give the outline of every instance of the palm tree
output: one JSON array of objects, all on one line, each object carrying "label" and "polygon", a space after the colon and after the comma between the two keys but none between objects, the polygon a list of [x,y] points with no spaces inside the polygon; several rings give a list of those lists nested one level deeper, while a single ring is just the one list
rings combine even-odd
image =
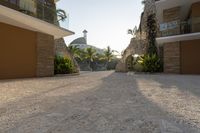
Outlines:
[{"label": "palm tree", "polygon": [[92,71],[92,69],[91,64],[94,60],[96,57],[96,50],[90,47],[91,48],[87,48],[85,51],[84,56],[85,54],[85,60],[86,58],[89,62],[89,65]]},{"label": "palm tree", "polygon": [[104,57],[106,61],[106,68],[108,68],[108,63],[112,61],[110,60],[112,60],[114,56],[113,53],[118,51],[112,50],[111,49],[109,45],[106,50],[104,52]]},{"label": "palm tree", "polygon": [[132,31],[132,29],[128,29],[128,34],[130,34],[134,36],[136,36],[137,31],[137,27],[136,25]]},{"label": "palm tree", "polygon": [[76,58],[82,59],[81,56],[81,50],[76,46],[70,45],[68,48],[71,54]]},{"label": "palm tree", "polygon": [[57,9],[56,12],[58,19],[57,21],[59,22],[60,21],[65,21],[67,19],[67,15],[65,11],[61,9]]}]

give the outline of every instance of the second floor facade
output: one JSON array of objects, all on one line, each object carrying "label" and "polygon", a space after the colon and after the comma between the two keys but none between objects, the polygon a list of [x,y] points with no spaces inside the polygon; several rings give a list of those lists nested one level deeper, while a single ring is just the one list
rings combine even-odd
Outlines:
[{"label": "second floor facade", "polygon": [[188,34],[192,33],[196,33],[200,32],[200,0],[167,0],[163,1],[160,1],[156,2],[157,14],[158,21],[159,23],[160,37],[166,37],[171,36]]},{"label": "second floor facade", "polygon": [[[1,0],[0,3],[0,5],[2,5],[9,8],[13,9],[22,13],[26,14],[44,21],[48,22],[52,24],[59,25],[58,18],[57,19],[58,13],[58,11],[57,13],[55,2],[59,0]],[[63,14],[59,14],[60,17]]]},{"label": "second floor facade", "polygon": [[68,19],[68,18],[64,10],[58,9],[56,7],[56,2],[60,1],[58,0],[0,0],[0,22],[25,29],[37,32],[48,34],[54,36],[54,39],[58,39],[64,37],[74,34],[75,33],[69,30],[67,25],[68,21],[64,21]]}]

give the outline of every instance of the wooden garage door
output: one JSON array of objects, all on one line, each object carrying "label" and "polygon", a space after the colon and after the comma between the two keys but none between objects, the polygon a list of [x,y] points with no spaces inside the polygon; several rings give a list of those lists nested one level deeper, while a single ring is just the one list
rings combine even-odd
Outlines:
[{"label": "wooden garage door", "polygon": [[181,73],[184,74],[200,74],[200,39],[198,40],[187,41],[181,42]]},{"label": "wooden garage door", "polygon": [[15,78],[34,77],[36,74],[36,33],[31,31],[26,30],[16,27],[2,23],[0,23],[0,79],[11,78]]}]

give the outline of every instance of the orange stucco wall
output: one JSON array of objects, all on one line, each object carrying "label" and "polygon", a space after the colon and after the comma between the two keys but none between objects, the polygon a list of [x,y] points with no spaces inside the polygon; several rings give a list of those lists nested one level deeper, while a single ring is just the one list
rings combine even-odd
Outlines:
[{"label": "orange stucco wall", "polygon": [[0,79],[11,78],[17,78],[32,77],[36,76],[36,64],[37,60],[36,51],[36,42],[37,34],[34,32],[16,27],[2,23],[0,23]]}]

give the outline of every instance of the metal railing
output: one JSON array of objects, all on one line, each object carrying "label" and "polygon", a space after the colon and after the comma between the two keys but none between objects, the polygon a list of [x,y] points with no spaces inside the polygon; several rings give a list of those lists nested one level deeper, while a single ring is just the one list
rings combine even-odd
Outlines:
[{"label": "metal railing", "polygon": [[191,33],[200,32],[200,17],[195,17],[191,18],[186,21],[181,21],[179,20],[173,21],[166,23],[160,24],[160,28],[161,36],[163,37],[175,35],[178,35]]},{"label": "metal railing", "polygon": [[29,1],[21,0],[17,0],[16,3],[11,2],[8,0],[0,0],[0,5],[2,5],[13,9],[23,13],[30,16],[34,17],[47,22],[55,25],[60,26],[60,23],[58,22],[65,21],[65,19],[68,19],[64,12],[60,12],[58,11],[53,3],[51,4],[40,2],[37,0],[27,0]]}]

